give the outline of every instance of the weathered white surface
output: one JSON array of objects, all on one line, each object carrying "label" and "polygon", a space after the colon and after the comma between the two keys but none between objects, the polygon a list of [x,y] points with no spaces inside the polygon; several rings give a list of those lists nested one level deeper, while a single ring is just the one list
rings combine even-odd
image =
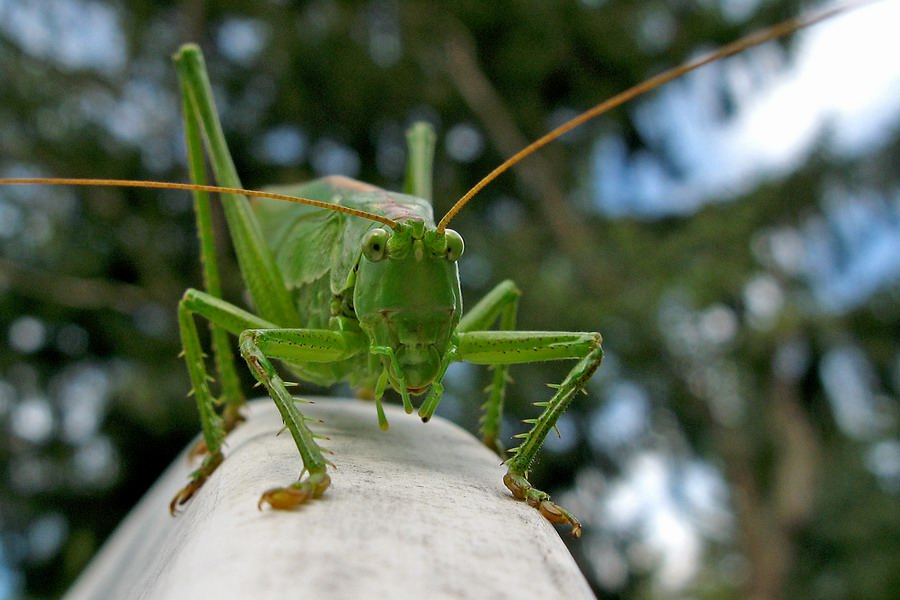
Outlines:
[{"label": "weathered white surface", "polygon": [[252,402],[249,420],[230,435],[225,461],[178,518],[169,517],[168,504],[191,470],[184,456],[178,458],[122,524],[68,594],[65,599],[157,599],[428,598],[594,598],[555,529],[533,509],[513,499],[503,485],[499,459],[467,433],[439,417],[427,424],[393,406],[385,406],[391,427],[387,433],[378,429],[374,406],[365,402],[322,399],[301,408],[305,414],[326,420],[313,429],[332,438],[324,444],[335,451],[331,487],[323,497],[293,512],[256,510],[260,492],[295,481],[301,464],[289,434],[274,437],[282,422],[271,400]]}]

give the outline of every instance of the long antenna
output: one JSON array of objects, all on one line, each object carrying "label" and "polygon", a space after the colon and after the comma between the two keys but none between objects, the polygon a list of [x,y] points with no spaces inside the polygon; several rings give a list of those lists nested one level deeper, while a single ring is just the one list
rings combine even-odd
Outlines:
[{"label": "long antenna", "polygon": [[542,147],[582,124],[632,99],[656,88],[683,75],[710,63],[778,38],[782,37],[851,9],[858,8],[875,0],[844,4],[811,16],[791,18],[766,29],[752,33],[699,58],[682,64],[657,75],[618,94],[598,104],[551,131],[513,155],[493,170],[457,201],[438,223],[437,232],[443,232],[450,221],[472,197],[502,173]]},{"label": "long antenna", "polygon": [[0,178],[0,185],[27,184],[121,187],[166,189],[213,192],[282,200],[336,211],[371,220],[396,228],[397,222],[389,218],[372,213],[343,206],[310,199],[268,192],[206,185],[162,182],[109,179],[51,178],[12,178],[6,179]]}]

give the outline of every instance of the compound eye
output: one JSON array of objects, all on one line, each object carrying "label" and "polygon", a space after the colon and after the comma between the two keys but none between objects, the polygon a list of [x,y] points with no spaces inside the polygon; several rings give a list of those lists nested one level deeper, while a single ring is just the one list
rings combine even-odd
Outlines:
[{"label": "compound eye", "polygon": [[384,259],[387,255],[387,243],[390,236],[389,232],[381,228],[375,228],[366,233],[363,239],[363,253],[370,262],[378,262]]},{"label": "compound eye", "polygon": [[462,237],[455,231],[448,228],[445,232],[447,247],[447,259],[452,262],[457,261],[463,253],[464,249],[464,243]]}]

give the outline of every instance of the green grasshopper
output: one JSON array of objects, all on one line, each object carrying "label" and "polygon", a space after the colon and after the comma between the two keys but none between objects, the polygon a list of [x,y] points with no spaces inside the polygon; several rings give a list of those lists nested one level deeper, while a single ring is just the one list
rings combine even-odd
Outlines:
[{"label": "green grasshopper", "polygon": [[[527,502],[553,523],[569,525],[576,538],[582,532],[578,519],[528,482],[528,473],[546,436],[600,364],[603,356],[600,333],[516,331],[517,304],[521,293],[511,281],[503,281],[464,314],[457,263],[464,250],[463,238],[446,224],[487,183],[521,159],[580,124],[644,92],[710,62],[783,35],[836,13],[832,11],[804,20],[792,20],[735,42],[705,57],[667,71],[587,111],[528,146],[485,177],[435,225],[431,203],[431,176],[435,137],[430,127],[418,123],[408,133],[409,159],[403,193],[389,192],[348,178],[335,176],[265,191],[243,190],[223,135],[201,53],[195,45],[185,45],[175,56],[180,85],[192,184],[70,179],[0,180],[0,184],[37,183],[177,188],[193,190],[206,290],[187,289],[178,306],[178,321],[184,356],[201,420],[203,462],[169,504],[173,514],[194,496],[222,462],[224,437],[241,422],[244,402],[229,334],[238,337],[240,353],[256,380],[267,389],[298,449],[304,467],[299,481],[263,492],[257,505],[287,510],[321,496],[330,485],[329,462],[285,381],[272,363],[276,359],[301,380],[327,386],[344,380],[374,399],[380,427],[388,429],[381,399],[388,386],[399,394],[407,414],[415,410],[411,396],[424,396],[418,407],[418,416],[427,423],[442,397],[444,376],[451,362],[465,361],[494,367],[480,428],[484,443],[502,453],[499,437],[509,365],[539,361],[572,360],[576,362],[548,401],[537,403],[543,409],[506,460],[505,484],[516,498]],[[215,254],[209,194],[222,192],[224,210],[240,270],[255,309],[254,313],[223,300]],[[218,398],[212,395],[195,317],[202,317],[212,324],[212,345],[220,389]],[[207,185],[204,145],[220,187]]]}]

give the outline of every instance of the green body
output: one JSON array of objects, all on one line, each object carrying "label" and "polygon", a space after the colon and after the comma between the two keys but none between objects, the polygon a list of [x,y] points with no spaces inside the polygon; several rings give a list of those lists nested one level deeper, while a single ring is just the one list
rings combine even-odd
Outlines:
[{"label": "green body", "polygon": [[[491,366],[494,371],[481,423],[484,443],[502,453],[499,437],[509,364],[565,359],[577,362],[547,401],[538,403],[542,410],[537,418],[526,421],[531,427],[506,461],[508,472],[504,481],[515,497],[530,503],[552,522],[570,524],[576,536],[581,530],[577,520],[527,481],[527,473],[544,440],[574,396],[581,390],[603,359],[599,334],[589,332],[524,332],[515,330],[519,291],[511,281],[502,282],[463,315],[457,261],[463,250],[462,238],[451,230],[436,230],[430,199],[434,132],[421,123],[408,132],[409,158],[404,194],[390,192],[342,177],[328,177],[307,183],[269,190],[371,213],[366,217],[281,201],[224,195],[223,206],[238,264],[253,305],[253,313],[222,299],[207,195],[199,191],[194,195],[206,291],[187,290],[179,306],[179,323],[185,358],[202,424],[206,457],[188,484],[171,502],[172,512],[195,494],[223,460],[224,436],[240,422],[244,398],[236,371],[231,335],[238,337],[241,356],[276,404],[297,447],[307,477],[285,487],[266,491],[259,502],[284,510],[323,494],[330,484],[327,461],[301,411],[273,361],[285,366],[301,379],[326,386],[344,380],[374,398],[380,427],[388,428],[380,400],[388,385],[399,393],[407,413],[414,410],[410,395],[426,394],[417,411],[424,422],[432,417],[443,392],[442,380],[450,362],[464,361]],[[218,185],[242,188],[221,131],[200,51],[188,45],[175,56],[181,82],[191,177],[197,183],[206,183],[203,149],[205,143]],[[219,385],[218,399],[212,394],[195,321],[197,316],[209,320]],[[372,219],[388,217],[389,229]]]},{"label": "green body", "polygon": [[[299,322],[288,326],[324,329],[335,327],[338,316],[342,329],[379,338],[400,354],[400,363],[409,366],[405,371],[414,377],[408,390],[419,393],[432,381],[463,311],[457,263],[425,254],[418,259],[412,251],[402,260],[386,260],[374,263],[363,258],[362,250],[363,236],[380,224],[357,217],[314,207],[267,199],[254,199],[253,209],[287,287],[295,301]],[[342,205],[385,216],[400,222],[421,221],[427,229],[435,229],[431,202],[414,196],[390,192],[344,177],[333,176],[298,185],[267,189],[280,193]],[[364,351],[344,359],[331,362],[286,362],[290,369],[301,379],[325,386],[345,380],[355,387],[374,390],[384,363],[377,356]],[[430,377],[420,377],[415,374],[422,370],[430,373]],[[416,354],[424,355],[420,361],[411,360]]]}]

